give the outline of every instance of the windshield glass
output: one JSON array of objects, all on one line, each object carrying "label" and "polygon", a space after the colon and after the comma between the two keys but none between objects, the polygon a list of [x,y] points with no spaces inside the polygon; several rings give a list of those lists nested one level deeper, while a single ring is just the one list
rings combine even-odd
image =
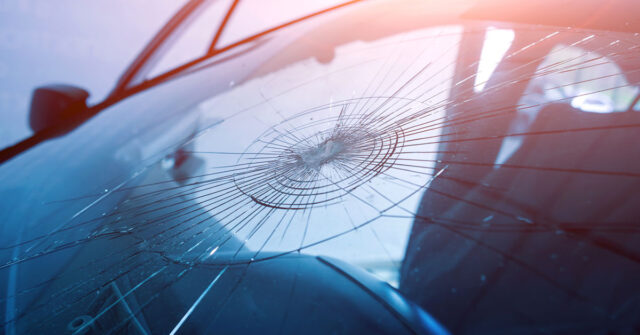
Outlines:
[{"label": "windshield glass", "polygon": [[[121,111],[90,122],[87,127],[0,167],[3,209],[0,275],[9,283],[0,297],[5,313],[4,328],[26,334],[54,328],[79,334],[89,328],[99,332],[174,332],[214,328],[197,328],[198,304],[215,295],[207,327],[221,323],[241,281],[253,280],[246,270],[285,257],[310,255],[334,258],[363,270],[384,281],[455,333],[628,333],[640,325],[639,261],[640,156],[638,99],[640,76],[640,35],[632,33],[509,23],[444,19],[427,4],[374,2],[320,18],[312,24],[274,35],[244,56],[256,62],[245,77],[234,77],[247,61],[207,66],[134,99]],[[113,128],[102,126],[125,115],[136,119]],[[193,292],[176,288],[200,273],[204,279],[190,282]],[[295,292],[295,281],[283,283],[288,292]],[[186,103],[193,91],[201,95]]]}]

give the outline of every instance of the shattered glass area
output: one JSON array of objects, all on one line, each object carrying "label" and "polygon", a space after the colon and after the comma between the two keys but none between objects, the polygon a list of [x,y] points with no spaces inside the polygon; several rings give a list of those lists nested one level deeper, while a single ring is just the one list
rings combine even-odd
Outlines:
[{"label": "shattered glass area", "polygon": [[[131,156],[126,146],[117,153],[126,161],[141,160],[132,171],[64,198],[33,199],[36,187],[3,191],[4,206],[0,274],[8,283],[0,296],[6,333],[37,333],[45,329],[55,333],[83,334],[90,330],[109,334],[189,331],[207,297],[217,292],[216,308],[206,312],[212,324],[225,318],[225,307],[241,281],[251,279],[248,270],[275,259],[305,255],[328,256],[365,269],[416,302],[455,333],[625,332],[640,328],[640,243],[638,239],[640,162],[638,87],[640,80],[640,36],[635,34],[508,25],[497,28],[477,22],[411,29],[370,40],[356,38],[335,48],[332,58],[309,58],[285,63],[287,52],[268,61],[249,81],[227,83],[226,91],[208,96],[189,109],[199,120],[199,128],[179,143],[161,144]],[[28,179],[28,168],[22,173],[24,159],[0,167],[0,179],[9,186],[9,172]],[[150,143],[153,132],[131,133],[126,143]],[[171,117],[162,120],[173,129],[181,124]],[[283,292],[294,292],[295,283],[282,284]],[[59,160],[60,167],[74,166],[73,160]],[[42,277],[25,276],[40,267]],[[97,166],[92,174],[99,175],[107,168]],[[483,45],[498,49],[492,55]],[[54,181],[36,178],[43,185]],[[160,322],[151,318],[163,312]],[[41,214],[32,208],[47,207]],[[187,282],[192,291],[181,291]]]}]

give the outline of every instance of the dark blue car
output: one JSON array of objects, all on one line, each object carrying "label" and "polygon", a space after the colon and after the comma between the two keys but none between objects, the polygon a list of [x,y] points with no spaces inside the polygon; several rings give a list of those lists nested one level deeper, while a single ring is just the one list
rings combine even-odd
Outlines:
[{"label": "dark blue car", "polygon": [[[0,309],[4,334],[449,334],[637,334],[640,330],[640,33],[639,6],[631,1],[514,2],[510,1],[354,1],[256,25],[261,28],[249,33],[234,31],[232,22],[243,14],[243,0],[222,1],[191,0],[172,17],[131,64],[106,100],[87,107],[87,91],[70,85],[50,85],[34,89],[29,121],[34,135],[0,151]],[[185,48],[203,40],[200,54]],[[252,8],[257,17],[265,4]]]}]

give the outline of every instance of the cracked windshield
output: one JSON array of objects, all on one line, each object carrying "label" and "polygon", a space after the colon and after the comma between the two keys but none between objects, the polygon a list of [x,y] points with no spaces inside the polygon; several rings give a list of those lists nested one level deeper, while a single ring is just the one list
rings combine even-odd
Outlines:
[{"label": "cracked windshield", "polygon": [[620,24],[628,15],[594,5],[601,15],[538,18],[513,2],[361,1],[312,2],[307,6],[281,0],[268,7],[256,0],[192,1],[174,7],[149,37],[138,45],[141,54],[117,73],[121,76],[110,94],[87,101],[86,90],[70,86],[39,86],[27,108],[32,135],[24,142],[8,141],[0,167],[0,309],[4,334],[251,334],[255,333],[524,334],[636,334],[640,329],[640,192],[640,23]]}]

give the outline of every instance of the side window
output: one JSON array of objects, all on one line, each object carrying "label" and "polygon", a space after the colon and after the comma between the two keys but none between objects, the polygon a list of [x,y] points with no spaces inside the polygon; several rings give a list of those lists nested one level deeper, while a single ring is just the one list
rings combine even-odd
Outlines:
[{"label": "side window", "polygon": [[215,46],[218,49],[273,28],[346,2],[345,0],[306,0],[302,2],[298,0],[271,0],[267,2],[260,0],[210,0],[203,4],[177,35],[163,55],[147,74],[147,78],[153,78],[177,67],[206,55],[209,51],[216,35],[228,11],[232,8],[232,13],[224,26]]},{"label": "side window", "polygon": [[[519,110],[517,116],[510,126],[509,132],[514,133],[526,132],[535,120],[539,111],[543,108],[545,103],[557,101],[569,104],[574,108],[586,113],[598,113],[602,114],[627,111],[631,107],[638,92],[638,87],[630,85],[623,72],[613,59],[601,53],[584,49],[576,46],[559,44],[548,53],[538,67],[534,76],[518,104],[532,107]],[[520,147],[523,138],[514,136],[505,138],[497,158],[494,164],[503,164]]]},{"label": "side window", "polygon": [[206,54],[223,19],[230,7],[232,2],[231,0],[215,0],[201,6],[199,12],[194,13],[194,17],[187,24],[183,31],[179,33],[175,40],[158,62],[147,75],[148,78],[152,78],[193,60]]},{"label": "side window", "polygon": [[217,44],[218,48],[226,46],[280,25],[346,2],[346,0],[307,0],[303,1],[297,0],[240,0],[221,35],[220,39]]}]

